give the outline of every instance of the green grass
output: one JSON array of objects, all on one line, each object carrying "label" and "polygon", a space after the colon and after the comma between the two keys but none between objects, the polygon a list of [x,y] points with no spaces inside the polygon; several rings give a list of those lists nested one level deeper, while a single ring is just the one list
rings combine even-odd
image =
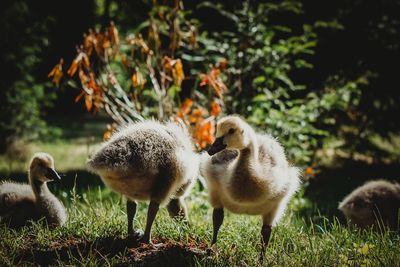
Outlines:
[{"label": "green grass", "polygon": [[57,170],[62,172],[72,170],[85,170],[85,163],[90,154],[96,149],[100,142],[99,140],[92,138],[75,138],[77,139],[65,140],[60,140],[54,143],[44,143],[26,144],[24,148],[24,157],[12,158],[6,155],[0,155],[0,174],[7,175],[17,172],[25,172],[28,168],[30,157],[36,152],[46,152],[51,154],[55,161],[55,166]]},{"label": "green grass", "polygon": [[[263,265],[259,261],[259,247],[261,224],[259,217],[232,214],[227,211],[220,233],[216,252],[194,258],[187,252],[198,247],[203,252],[208,247],[212,236],[211,208],[207,200],[207,192],[196,187],[187,199],[190,215],[190,227],[169,218],[165,209],[161,209],[153,226],[153,237],[156,242],[171,243],[180,250],[173,252],[159,251],[145,246],[134,248],[127,238],[127,223],[124,199],[103,186],[99,179],[83,172],[87,156],[98,146],[98,140],[78,138],[54,143],[35,144],[30,148],[32,153],[38,151],[50,152],[55,159],[56,168],[60,171],[68,174],[61,183],[53,183],[49,186],[68,208],[69,218],[65,226],[61,228],[51,229],[40,223],[17,230],[11,230],[4,226],[0,226],[0,266],[31,265],[72,265],[107,266],[141,264],[152,266],[158,265],[154,258],[160,258],[163,266],[174,265],[184,262],[202,266],[383,266],[400,266],[400,238],[398,234],[386,232],[380,233],[369,230],[354,229],[342,224],[334,217],[319,214],[315,207],[324,207],[325,204],[298,196],[292,202],[285,217],[278,226],[274,228],[270,244],[266,252]],[[5,156],[0,156],[0,180],[6,178],[14,178],[17,173],[25,180],[29,157],[23,160],[12,162],[12,172]],[[141,203],[136,218],[136,225],[142,229],[145,223],[147,203]]]},{"label": "green grass", "polygon": [[[120,196],[101,187],[79,194],[73,191],[62,194],[58,194],[67,207],[70,218],[64,227],[51,230],[39,223],[17,230],[11,230],[4,226],[0,227],[0,266],[29,265],[40,263],[62,265],[126,265],[132,263],[132,254],[135,249],[128,249],[129,245],[124,246],[127,225],[124,200]],[[379,233],[368,230],[351,229],[342,225],[336,220],[331,221],[325,220],[320,225],[298,216],[293,205],[282,222],[274,228],[272,238],[266,253],[264,262],[264,266],[394,266],[400,264],[400,243],[399,236],[389,232]],[[216,253],[212,253],[210,257],[200,257],[195,260],[196,265],[221,266],[259,266],[260,219],[256,217],[232,214],[227,212],[220,234]],[[196,188],[188,198],[190,214],[190,227],[169,218],[165,209],[161,209],[153,226],[153,238],[164,238],[180,244],[190,243],[192,247],[198,247],[204,250],[205,245],[210,243],[212,230],[211,217],[211,209],[207,201],[206,192]],[[136,225],[143,229],[146,215],[146,204],[142,203],[137,214]],[[176,255],[173,261],[177,261]]]}]

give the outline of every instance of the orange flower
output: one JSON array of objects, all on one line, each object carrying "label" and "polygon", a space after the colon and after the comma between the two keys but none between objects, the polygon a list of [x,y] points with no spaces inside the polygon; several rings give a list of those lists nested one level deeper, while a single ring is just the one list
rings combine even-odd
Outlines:
[{"label": "orange flower", "polygon": [[92,30],[90,28],[89,30],[89,34],[84,34],[83,37],[84,37],[83,44],[84,51],[90,56],[92,54],[93,48],[96,44],[96,39],[94,34]]},{"label": "orange flower", "polygon": [[85,95],[85,91],[82,91],[75,99],[75,103],[76,103]]},{"label": "orange flower", "polygon": [[142,90],[143,89],[146,82],[146,81],[141,73],[137,67],[136,69],[132,75],[131,79],[133,87],[138,87],[140,86]]},{"label": "orange flower", "polygon": [[82,86],[85,89],[75,98],[75,102],[78,102],[84,95],[85,99],[85,106],[88,112],[92,110],[94,105],[94,112],[96,112],[100,109],[103,102],[102,88],[101,87],[96,81],[94,73],[89,73],[89,76],[86,75],[84,71],[81,68],[79,71],[79,76]]},{"label": "orange flower", "polygon": [[108,141],[111,137],[114,130],[114,127],[112,125],[108,124],[107,123],[107,128],[103,135],[103,139],[104,141]]},{"label": "orange flower", "polygon": [[95,77],[93,73],[90,73],[90,78],[89,82],[88,87],[94,91],[92,92],[95,92],[96,93],[101,91],[101,89],[99,85],[97,83],[95,79]]},{"label": "orange flower", "polygon": [[208,114],[207,110],[202,107],[200,107],[195,109],[194,109],[189,117],[190,124],[191,123],[195,123],[200,120],[203,120],[203,116],[209,115]]},{"label": "orange flower", "polygon": [[169,56],[164,56],[163,59],[163,69],[164,67],[165,71],[169,71],[171,69],[174,62],[173,62],[172,58],[168,57]]},{"label": "orange flower", "polygon": [[103,97],[101,92],[96,92],[94,95],[94,111],[95,113],[99,111],[102,106],[103,101]]},{"label": "orange flower", "polygon": [[145,54],[150,53],[151,50],[150,49],[144,40],[141,34],[139,34],[138,37],[134,37],[131,39],[129,41],[134,44],[140,47],[141,47],[142,53]]},{"label": "orange flower", "polygon": [[89,83],[90,79],[85,73],[82,69],[80,70],[78,71],[80,72],[78,72],[81,83],[83,87],[89,87]]},{"label": "orange flower", "polygon": [[56,65],[54,67],[50,72],[48,75],[49,79],[51,77],[53,77],[52,82],[58,87],[59,87],[60,79],[61,79],[63,75],[62,68],[63,63],[63,59],[61,58],[59,63]]},{"label": "orange flower", "polygon": [[90,66],[90,64],[88,56],[83,52],[82,53],[81,49],[78,49],[78,54],[74,60],[72,62],[70,67],[67,72],[71,77],[75,74],[79,67],[80,69],[83,63],[88,69]]},{"label": "orange flower", "polygon": [[227,87],[219,76],[221,72],[219,68],[213,66],[209,74],[200,74],[200,78],[201,82],[200,81],[200,86],[208,85],[212,88],[213,88],[217,96],[217,97],[222,99],[224,93],[228,91]]},{"label": "orange flower", "polygon": [[221,110],[221,108],[219,104],[216,100],[214,100],[211,105],[211,115],[215,117],[216,117],[220,114]]},{"label": "orange flower", "polygon": [[188,114],[190,111],[193,104],[193,100],[192,100],[188,98],[188,99],[185,100],[182,104],[180,108],[180,110],[181,110],[183,114]]},{"label": "orange flower", "polygon": [[108,131],[104,132],[103,137],[103,141],[108,141],[111,137],[111,133],[107,130]]},{"label": "orange flower", "polygon": [[305,174],[310,176],[314,176],[315,174],[315,172],[313,168],[311,167],[307,167],[305,171]]},{"label": "orange flower", "polygon": [[212,69],[210,73],[210,76],[215,79],[218,77],[221,72],[220,69],[219,69],[215,67],[213,68]]},{"label": "orange flower", "polygon": [[92,95],[86,94],[85,97],[85,105],[88,112],[91,110],[92,106]]},{"label": "orange flower", "polygon": [[215,131],[215,126],[213,120],[202,120],[197,123],[196,123],[194,135],[194,138],[201,149],[203,149],[208,145],[213,143],[215,139],[214,135]]},{"label": "orange flower", "polygon": [[180,86],[181,86],[182,82],[185,77],[185,74],[184,74],[182,61],[179,59],[177,59],[174,65],[174,67],[172,71],[173,76],[175,84],[175,85]]},{"label": "orange flower", "polygon": [[179,111],[176,112],[176,116],[181,119],[184,120],[185,118],[184,119],[185,116],[183,112],[179,110]]},{"label": "orange flower", "polygon": [[200,86],[204,86],[209,84],[209,82],[208,75],[204,74],[200,74],[200,78],[201,82],[200,81]]}]

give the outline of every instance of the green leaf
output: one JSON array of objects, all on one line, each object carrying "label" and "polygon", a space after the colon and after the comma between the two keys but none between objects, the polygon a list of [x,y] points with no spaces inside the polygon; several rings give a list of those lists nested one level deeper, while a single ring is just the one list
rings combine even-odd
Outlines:
[{"label": "green leaf", "polygon": [[253,80],[253,85],[256,86],[261,84],[265,82],[266,81],[266,77],[264,76],[259,76],[254,79]]}]

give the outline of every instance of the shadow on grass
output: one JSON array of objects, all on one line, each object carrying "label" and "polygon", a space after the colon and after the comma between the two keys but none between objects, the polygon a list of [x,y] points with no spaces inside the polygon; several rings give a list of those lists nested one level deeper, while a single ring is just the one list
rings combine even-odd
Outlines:
[{"label": "shadow on grass", "polygon": [[105,264],[113,257],[119,255],[125,255],[124,259],[118,266],[122,266],[193,266],[200,262],[205,258],[207,245],[204,243],[197,244],[196,242],[178,242],[165,239],[155,238],[153,241],[157,244],[157,248],[152,245],[138,244],[131,240],[114,237],[103,237],[91,242],[72,239],[55,242],[53,242],[47,250],[32,249],[23,251],[16,258],[16,262],[25,263],[34,263],[41,266],[53,265],[58,262],[71,263],[71,259],[80,262],[89,259],[96,258],[96,263]]}]

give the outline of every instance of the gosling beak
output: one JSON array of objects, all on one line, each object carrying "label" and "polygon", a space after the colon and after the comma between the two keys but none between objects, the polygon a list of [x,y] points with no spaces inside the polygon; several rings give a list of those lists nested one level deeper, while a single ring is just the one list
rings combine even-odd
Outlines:
[{"label": "gosling beak", "polygon": [[215,142],[214,142],[208,150],[208,154],[211,156],[221,151],[226,148],[227,145],[223,144],[223,136],[216,138]]},{"label": "gosling beak", "polygon": [[51,180],[61,180],[61,178],[57,172],[52,168],[47,168],[46,175],[45,174],[46,178],[47,178]]}]

